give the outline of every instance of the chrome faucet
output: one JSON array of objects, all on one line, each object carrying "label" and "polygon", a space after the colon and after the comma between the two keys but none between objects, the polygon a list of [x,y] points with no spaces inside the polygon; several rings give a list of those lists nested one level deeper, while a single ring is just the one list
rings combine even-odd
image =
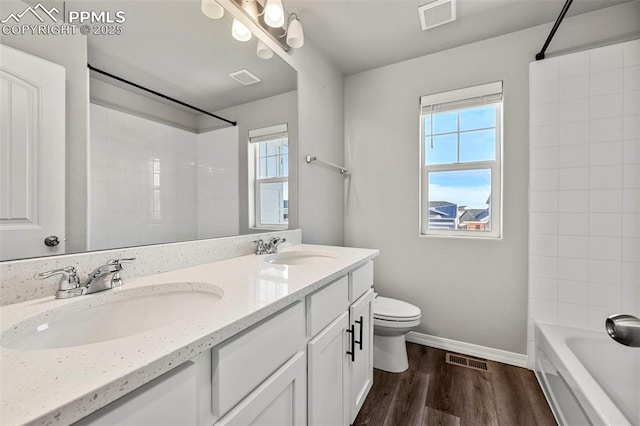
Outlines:
[{"label": "chrome faucet", "polygon": [[630,347],[640,347],[640,319],[634,316],[626,314],[615,314],[617,315],[612,315],[607,318],[605,324],[606,329],[611,338],[617,342]]},{"label": "chrome faucet", "polygon": [[252,242],[256,246],[255,250],[255,254],[257,255],[272,254],[277,253],[278,246],[282,243],[286,241],[286,238],[276,237],[271,237],[268,242],[264,242],[261,238]]},{"label": "chrome faucet", "polygon": [[68,298],[102,291],[122,286],[123,282],[119,274],[123,267],[123,263],[129,263],[135,260],[135,258],[128,258],[124,259],[114,259],[110,260],[104,265],[97,268],[89,274],[86,282],[82,284],[79,276],[75,267],[66,267],[33,275],[35,279],[43,279],[57,275],[61,275],[55,297],[59,299],[64,298]]}]

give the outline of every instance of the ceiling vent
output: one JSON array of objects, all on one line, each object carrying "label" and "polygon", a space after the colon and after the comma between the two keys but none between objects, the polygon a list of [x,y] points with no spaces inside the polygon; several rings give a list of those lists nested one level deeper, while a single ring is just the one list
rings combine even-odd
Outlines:
[{"label": "ceiling vent", "polygon": [[258,77],[247,70],[243,69],[229,74],[229,76],[243,85],[246,86],[261,82],[262,80]]},{"label": "ceiling vent", "polygon": [[438,0],[419,7],[418,10],[422,31],[427,30],[456,20],[456,0]]}]

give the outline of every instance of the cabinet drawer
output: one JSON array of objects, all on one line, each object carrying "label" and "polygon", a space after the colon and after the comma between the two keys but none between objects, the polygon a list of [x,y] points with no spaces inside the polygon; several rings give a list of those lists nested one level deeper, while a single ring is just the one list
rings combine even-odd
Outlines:
[{"label": "cabinet drawer", "polygon": [[307,330],[310,337],[314,336],[335,319],[338,315],[346,310],[349,306],[348,291],[348,279],[346,276],[339,279],[333,283],[307,296]]},{"label": "cabinet drawer", "polygon": [[232,408],[296,353],[305,341],[305,327],[304,304],[297,301],[293,306],[258,325],[239,336],[212,349],[212,408],[214,416],[221,417]]},{"label": "cabinet drawer", "polygon": [[354,302],[361,296],[367,292],[373,285],[374,281],[374,269],[373,262],[369,261],[364,265],[353,271],[349,275],[349,290],[350,302]]}]

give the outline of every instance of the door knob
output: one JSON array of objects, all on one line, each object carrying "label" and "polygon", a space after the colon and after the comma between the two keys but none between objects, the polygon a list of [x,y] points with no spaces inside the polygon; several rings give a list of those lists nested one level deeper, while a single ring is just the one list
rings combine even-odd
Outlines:
[{"label": "door knob", "polygon": [[53,247],[57,246],[60,242],[59,238],[58,237],[54,235],[55,236],[47,236],[49,237],[45,238],[44,243],[47,247]]}]

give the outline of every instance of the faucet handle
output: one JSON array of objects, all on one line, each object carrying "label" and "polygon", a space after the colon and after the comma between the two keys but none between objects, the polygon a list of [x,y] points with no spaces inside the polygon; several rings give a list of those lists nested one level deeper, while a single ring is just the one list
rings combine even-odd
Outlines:
[{"label": "faucet handle", "polygon": [[80,285],[80,279],[78,275],[75,267],[70,266],[62,268],[56,269],[50,271],[39,273],[34,275],[34,278],[39,279],[45,279],[57,275],[61,275],[59,282],[59,290],[68,290],[78,288]]},{"label": "faucet handle", "polygon": [[135,258],[123,258],[121,259],[111,259],[106,263],[109,265],[116,265],[122,268],[122,265],[126,263],[131,263],[137,259]]}]

